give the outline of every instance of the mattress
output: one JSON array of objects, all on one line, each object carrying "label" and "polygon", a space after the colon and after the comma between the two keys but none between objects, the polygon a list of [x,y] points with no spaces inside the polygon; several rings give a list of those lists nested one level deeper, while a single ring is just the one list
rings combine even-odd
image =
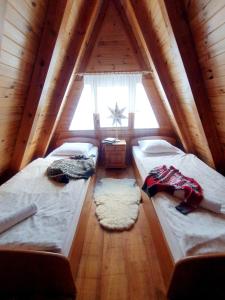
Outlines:
[{"label": "mattress", "polygon": [[[45,173],[48,166],[56,159],[63,158],[59,156],[50,156],[46,158],[39,158],[33,161],[22,170],[0,187],[0,203],[6,200],[11,202],[13,207],[17,208],[25,206],[31,203],[35,203],[38,209],[35,215],[14,226],[0,235],[0,248],[40,250],[61,253],[68,256],[74,234],[76,230],[86,193],[90,179],[71,180],[65,185],[49,180]],[[90,151],[90,154],[95,154],[95,162],[97,159],[97,147],[93,147]]]},{"label": "mattress", "polygon": [[[165,193],[159,193],[152,197],[153,204],[157,214],[170,249],[175,262],[181,258],[186,256],[204,254],[225,252],[225,215],[214,213],[203,208],[199,208],[193,212],[187,215],[183,215],[174,208],[178,204],[179,200],[172,196]],[[196,179],[202,187],[204,196],[208,199],[219,201],[225,206],[225,178],[200,160],[194,155],[185,153],[181,151],[179,153],[170,155],[153,155],[145,154],[140,150],[139,146],[134,146],[132,152],[141,176],[144,181],[150,170],[155,167],[163,164],[167,166],[173,165],[178,169],[186,176]]]}]

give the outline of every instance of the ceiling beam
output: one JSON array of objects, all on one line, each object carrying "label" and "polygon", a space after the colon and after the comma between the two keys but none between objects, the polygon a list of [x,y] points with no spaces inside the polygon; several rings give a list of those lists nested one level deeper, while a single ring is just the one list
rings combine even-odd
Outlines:
[{"label": "ceiling beam", "polygon": [[[76,110],[84,85],[84,82],[83,77],[76,76],[71,86],[71,88],[68,94],[66,102],[55,132],[53,139],[53,145],[56,137],[56,140],[61,131],[65,131],[69,129],[71,122]],[[52,140],[51,143],[52,145]]]},{"label": "ceiling beam", "polygon": [[92,30],[97,19],[103,3],[101,0],[89,0],[88,5],[85,0],[83,2],[77,25],[71,34],[71,39],[64,62],[61,69],[55,89],[53,93],[51,101],[50,109],[51,111],[51,105],[58,114],[52,114],[50,118],[48,118],[45,133],[42,139],[41,143],[38,144],[38,148],[36,152],[41,156],[44,156],[47,151],[49,145],[56,129],[62,112],[67,99],[67,94],[68,94],[77,71],[86,50],[88,46],[88,42],[90,38]]},{"label": "ceiling beam", "polygon": [[161,58],[163,58],[163,54],[160,47],[157,42],[157,36],[152,25],[151,15],[149,14],[146,6],[145,5],[144,1],[128,0],[120,0],[126,7],[127,14],[133,16],[134,20],[132,20],[132,26],[134,26],[138,32],[142,37],[142,42],[146,45],[142,46],[148,51],[147,55],[152,62],[153,66],[153,70],[155,70],[159,78],[160,82],[169,104],[172,112],[174,116],[175,122],[177,124],[178,132],[182,144],[185,150],[189,152],[193,152],[193,146],[191,141],[189,132],[186,125],[184,121],[185,119],[183,112],[179,106],[179,99],[173,86],[172,78],[166,61]]},{"label": "ceiling beam", "polygon": [[19,131],[17,137],[15,148],[12,159],[10,170],[17,171],[23,167],[25,163],[24,159],[29,146],[30,137],[32,136],[36,128],[38,116],[45,99],[43,96],[45,93],[45,89],[47,77],[50,70],[51,61],[64,13],[67,3],[65,0],[59,0],[55,1],[49,1],[43,30],[39,48],[28,92],[26,99],[24,110]]},{"label": "ceiling beam", "polygon": [[220,143],[216,127],[214,118],[212,113],[210,101],[206,90],[200,66],[198,60],[198,56],[195,48],[195,44],[188,21],[183,1],[177,0],[161,0],[160,3],[162,11],[165,17],[169,18],[172,29],[180,54],[188,80],[203,128],[214,163],[217,169],[221,169],[221,166],[225,171],[224,157],[221,144]]},{"label": "ceiling beam", "polygon": [[153,76],[145,75],[144,75],[142,79],[142,82],[147,95],[151,106],[158,122],[160,127],[168,128],[172,128],[172,126],[163,103],[160,96],[158,91],[155,85],[155,83],[152,77]]}]

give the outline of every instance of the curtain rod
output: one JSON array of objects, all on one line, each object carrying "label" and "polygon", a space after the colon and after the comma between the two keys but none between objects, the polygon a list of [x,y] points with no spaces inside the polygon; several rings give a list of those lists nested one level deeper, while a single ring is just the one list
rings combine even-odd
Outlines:
[{"label": "curtain rod", "polygon": [[151,74],[154,72],[151,70],[147,70],[149,71],[142,71],[126,72],[121,71],[111,72],[81,72],[80,73],[78,72],[74,74],[80,76],[87,75],[95,75],[110,74]]}]

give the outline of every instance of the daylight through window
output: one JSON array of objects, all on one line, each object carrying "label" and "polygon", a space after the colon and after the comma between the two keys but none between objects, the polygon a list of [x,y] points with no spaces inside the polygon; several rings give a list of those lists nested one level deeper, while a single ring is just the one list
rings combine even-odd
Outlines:
[{"label": "daylight through window", "polygon": [[[119,127],[128,128],[128,117],[130,111],[134,113],[134,129],[149,128],[158,128],[159,126],[142,83],[140,74],[122,74],[116,75],[90,75],[84,76],[84,87],[75,112],[69,130],[94,130],[94,124],[93,115],[94,113],[99,114],[100,126],[102,128]],[[116,104],[117,103],[118,108],[122,113],[121,124],[115,123],[113,125],[112,110],[115,110]]]}]

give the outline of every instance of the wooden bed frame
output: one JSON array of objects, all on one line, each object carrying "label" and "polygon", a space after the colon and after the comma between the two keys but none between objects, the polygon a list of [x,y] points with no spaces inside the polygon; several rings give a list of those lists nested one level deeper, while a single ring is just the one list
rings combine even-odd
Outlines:
[{"label": "wooden bed frame", "polygon": [[[0,252],[0,299],[2,295],[12,296],[25,295],[32,296],[48,296],[55,299],[75,299],[76,297],[75,279],[78,271],[84,240],[88,217],[91,206],[93,189],[96,181],[96,175],[93,175],[90,180],[77,227],[75,232],[68,257],[61,254],[53,253],[44,251],[22,250],[11,250],[1,247]],[[57,145],[59,146],[64,142],[89,142],[99,147],[99,143],[96,139],[82,138],[72,138],[58,141]]]},{"label": "wooden bed frame", "polygon": [[[152,203],[147,194],[142,191],[143,207],[149,222],[150,229],[155,245],[158,257],[163,278],[167,292],[168,298],[172,300],[175,299],[183,300],[188,299],[225,299],[225,287],[224,283],[225,267],[225,254],[211,254],[191,256],[184,257],[175,263],[156,212]],[[137,182],[140,187],[144,184],[136,164],[134,158],[132,158],[132,162]],[[156,137],[145,137],[141,139],[164,139],[173,144],[176,144],[174,139],[170,137],[160,136]],[[137,138],[132,141],[132,145],[137,145],[137,141],[141,138]]]}]

